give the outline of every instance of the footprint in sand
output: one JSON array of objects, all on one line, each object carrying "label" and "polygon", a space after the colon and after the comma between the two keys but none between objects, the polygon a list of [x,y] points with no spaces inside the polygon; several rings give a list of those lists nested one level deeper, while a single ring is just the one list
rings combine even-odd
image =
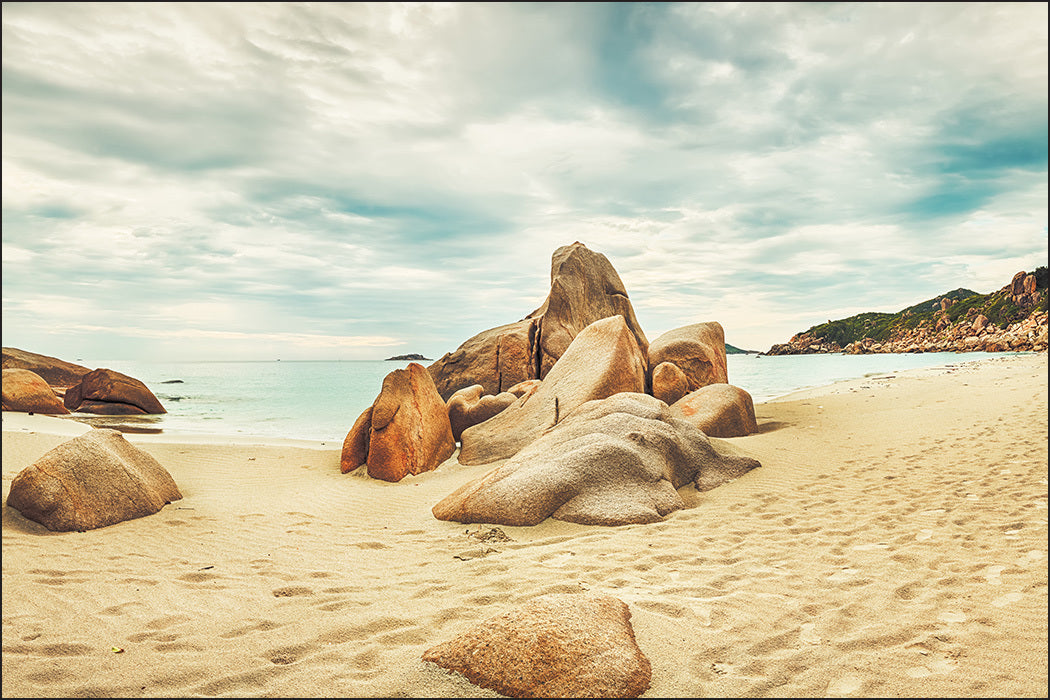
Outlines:
[{"label": "footprint in sand", "polygon": [[965,622],[968,616],[964,613],[956,611],[947,611],[942,613],[938,617],[938,619],[944,622],[951,623],[958,623]]},{"label": "footprint in sand", "polygon": [[925,541],[931,539],[933,535],[933,530],[929,529],[924,529],[915,534],[915,541]]},{"label": "footprint in sand", "polygon": [[827,697],[839,697],[856,693],[862,688],[862,681],[858,678],[854,676],[845,676],[845,677],[833,680],[829,683],[826,694]]},{"label": "footprint in sand", "polygon": [[1012,592],[998,597],[991,602],[992,605],[999,608],[1004,607],[1012,603],[1020,601],[1022,598],[1022,594],[1017,592]]},{"label": "footprint in sand", "polygon": [[984,577],[989,585],[1002,585],[1001,574],[1005,567],[1000,565],[995,566],[990,566],[985,569]]}]

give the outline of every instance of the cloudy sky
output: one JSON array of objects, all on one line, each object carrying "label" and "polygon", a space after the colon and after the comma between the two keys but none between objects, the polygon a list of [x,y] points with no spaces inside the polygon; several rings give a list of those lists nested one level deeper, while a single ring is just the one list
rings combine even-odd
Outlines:
[{"label": "cloudy sky", "polygon": [[541,304],[548,291],[551,253],[577,240],[608,257],[621,276],[649,339],[681,325],[717,319],[734,346],[762,350],[818,323],[866,311],[894,311],[960,286],[987,293],[1004,286],[1015,272],[1047,264],[1047,3],[671,3],[421,3],[58,4],[4,2],[2,8],[3,344],[68,359],[376,359],[416,351],[435,359],[481,330],[518,320]]}]

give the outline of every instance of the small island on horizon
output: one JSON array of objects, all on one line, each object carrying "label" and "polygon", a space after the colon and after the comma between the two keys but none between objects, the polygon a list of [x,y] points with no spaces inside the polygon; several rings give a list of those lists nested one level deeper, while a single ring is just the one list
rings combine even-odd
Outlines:
[{"label": "small island on horizon", "polygon": [[387,358],[386,361],[431,361],[430,358],[427,358],[420,354],[414,353],[399,355]]}]

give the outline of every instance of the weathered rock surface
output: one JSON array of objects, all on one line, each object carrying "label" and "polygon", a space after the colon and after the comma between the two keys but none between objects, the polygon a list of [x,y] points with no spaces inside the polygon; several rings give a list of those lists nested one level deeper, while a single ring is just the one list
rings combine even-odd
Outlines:
[{"label": "weathered rock surface", "polygon": [[688,391],[692,391],[711,384],[728,382],[728,377],[724,330],[720,323],[711,321],[676,328],[661,335],[650,344],[648,356],[650,377],[657,366],[663,363],[671,363],[679,368],[688,380]]},{"label": "weathered rock surface", "polygon": [[483,393],[495,395],[520,382],[530,379],[543,379],[581,331],[596,320],[616,315],[623,316],[644,354],[648,347],[648,342],[638,322],[622,281],[606,257],[577,242],[557,249],[552,256],[550,292],[544,304],[520,321],[484,331],[464,342],[457,350],[442,357],[428,368],[443,399],[447,400],[455,391],[476,384],[483,385]]},{"label": "weathered rock surface", "polygon": [[365,463],[370,477],[395,482],[409,475],[433,470],[453,454],[455,447],[447,410],[427,370],[419,363],[411,363],[404,369],[395,370],[386,376],[379,395],[371,407],[359,417],[345,439],[341,456],[341,471],[346,473]]},{"label": "weathered rock surface", "polygon": [[[80,383],[67,389],[63,399],[65,407],[70,410],[114,415],[125,414],[164,414],[166,410],[157,398],[141,381],[110,369],[100,368],[83,375]],[[101,402],[101,406],[92,402]]]},{"label": "weathered rock surface", "polygon": [[81,531],[98,528],[156,513],[166,504],[181,499],[182,495],[168,472],[149,454],[127,442],[117,430],[93,429],[56,447],[16,475],[12,483],[7,505],[17,510],[25,517],[41,524],[53,531]]},{"label": "weathered rock surface", "polygon": [[91,371],[89,368],[48,356],[29,352],[10,347],[2,347],[2,369],[26,369],[32,371],[41,377],[49,386],[65,388],[73,386],[79,383],[84,375]]},{"label": "weathered rock surface", "polygon": [[726,438],[746,436],[755,433],[758,429],[753,400],[750,394],[742,388],[727,384],[711,384],[688,394],[670,406],[670,413],[690,423],[710,437]]},{"label": "weathered rock surface", "polygon": [[671,362],[664,362],[655,366],[651,372],[651,394],[655,397],[670,405],[691,392],[689,379],[679,367]]},{"label": "weathered rock surface", "polygon": [[511,457],[574,409],[587,401],[607,397],[620,392],[643,392],[645,384],[645,356],[623,316],[611,316],[594,322],[576,336],[573,342],[533,394],[522,396],[497,415],[462,432],[459,462],[465,465],[483,464]]},{"label": "weathered rock surface", "polygon": [[483,387],[478,384],[455,392],[446,403],[453,437],[458,442],[464,429],[485,421],[501,412],[520,397],[508,391],[495,395],[482,395]]},{"label": "weathered rock surface", "polygon": [[636,643],[629,607],[614,596],[589,594],[549,594],[491,619],[453,639],[427,650],[422,659],[461,674],[473,683],[510,697],[587,697],[636,698],[647,690],[651,681],[651,664]]},{"label": "weathered rock surface", "polygon": [[676,489],[692,481],[702,490],[709,490],[760,465],[755,459],[719,453],[702,431],[671,413],[664,402],[643,393],[620,393],[604,399],[586,402],[503,464],[452,493],[431,509],[436,518],[447,521],[521,526],[538,524],[548,517],[582,524],[609,525],[658,522],[666,515],[685,506]]},{"label": "weathered rock surface", "polygon": [[62,401],[44,379],[34,372],[24,369],[2,369],[2,411],[30,412],[45,414],[69,414]]}]

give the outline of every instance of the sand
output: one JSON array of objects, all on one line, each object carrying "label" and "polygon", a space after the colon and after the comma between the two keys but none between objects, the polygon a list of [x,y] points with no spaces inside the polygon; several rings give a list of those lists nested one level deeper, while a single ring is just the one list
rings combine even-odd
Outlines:
[{"label": "sand", "polygon": [[[501,527],[511,542],[483,541],[471,535],[491,528],[436,521],[429,508],[456,487],[492,467],[459,467],[454,458],[433,472],[390,484],[339,471],[339,445],[128,434],[127,438],[155,456],[172,474],[185,497],[155,515],[84,533],[52,533],[3,507],[3,696],[319,696],[430,697],[495,695],[420,659],[426,649],[533,597],[552,592],[604,591],[628,603],[639,645],[653,665],[649,697],[766,696],[1047,696],[1047,353],[1002,357],[844,382],[756,405],[760,433],[716,443],[760,460],[764,467],[709,493],[682,488],[688,507],[653,525],[607,528],[548,521],[534,527]],[[3,497],[21,468],[84,427],[63,419],[5,413],[3,417]]]}]

